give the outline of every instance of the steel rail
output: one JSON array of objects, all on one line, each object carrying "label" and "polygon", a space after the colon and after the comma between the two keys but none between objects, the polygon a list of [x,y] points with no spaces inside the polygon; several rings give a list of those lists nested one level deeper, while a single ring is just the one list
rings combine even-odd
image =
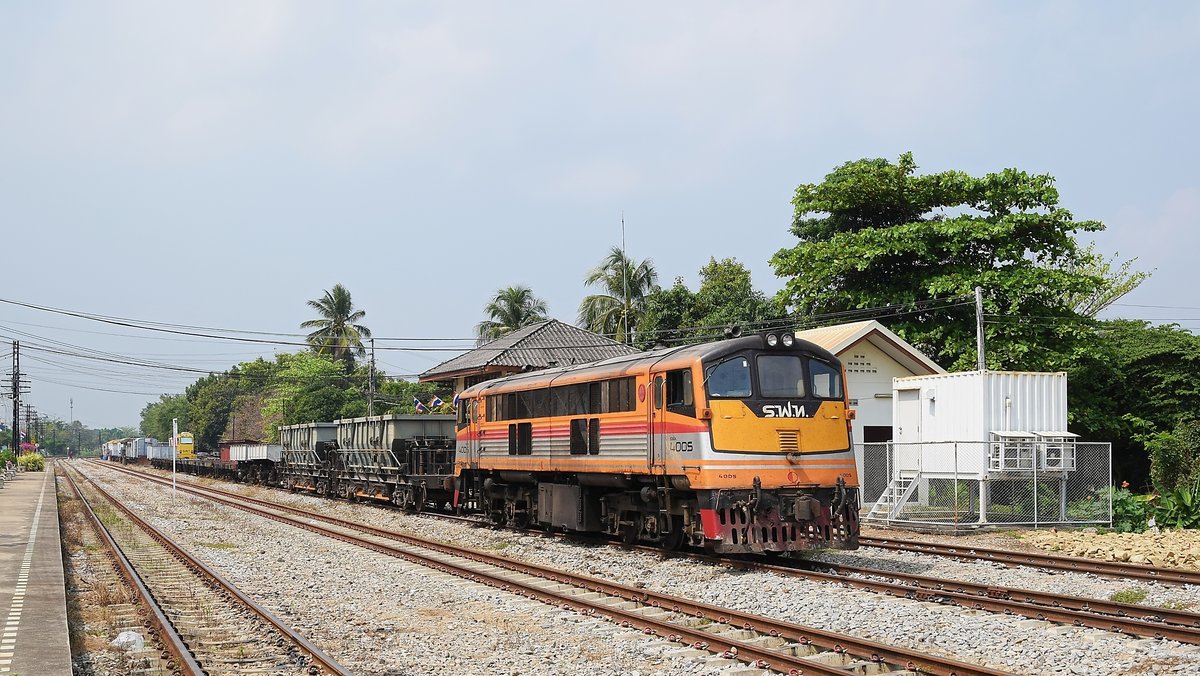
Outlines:
[{"label": "steel rail", "polygon": [[[1200,645],[1200,615],[1188,612],[1021,589],[977,584],[883,570],[820,562],[812,566],[834,570],[833,573],[813,570],[811,566],[782,564],[685,552],[666,553],[656,547],[640,546],[635,548],[655,553],[697,559],[716,565],[744,570],[761,570],[833,583],[839,583],[887,595],[922,601],[955,604],[964,607],[1074,626],[1085,626],[1115,633],[1175,641]],[[453,515],[427,513],[435,518],[487,525],[479,520]],[[902,582],[890,582],[850,577],[849,573],[894,579]],[[159,477],[123,467],[117,469],[160,482]],[[262,504],[299,513],[305,512],[266,501],[258,501]],[[241,495],[213,488],[204,489],[230,496]]]},{"label": "steel rail", "polygon": [[[634,546],[639,550],[666,556],[695,559],[716,565],[744,570],[761,570],[833,583],[840,583],[882,594],[938,603],[951,603],[968,608],[1002,613],[1075,626],[1086,626],[1116,633],[1196,644],[1200,644],[1200,614],[1190,612],[1024,589],[979,584],[864,567],[822,562],[771,563],[738,557],[722,557],[686,551],[668,552],[649,546]],[[425,513],[432,517],[480,525],[488,523],[470,517],[433,513]],[[896,580],[892,582],[855,578],[851,574]],[[612,544],[610,540],[598,538],[581,538],[590,541]]]},{"label": "steel rail", "polygon": [[1050,592],[1002,587],[883,570],[867,567],[819,562],[813,562],[816,567],[834,570],[839,574],[854,574],[902,580],[906,585],[937,593],[952,592],[978,597],[995,598],[1085,613],[1098,613],[1102,616],[1139,620],[1150,624],[1147,631],[1167,624],[1187,631],[1175,637],[1152,634],[1139,634],[1191,643],[1200,643],[1200,614],[1164,608],[1116,602],[1104,599],[1090,599]]},{"label": "steel rail", "polygon": [[315,645],[293,630],[267,609],[261,606],[218,573],[194,557],[163,533],[138,516],[104,489],[85,475],[80,475],[107,500],[115,506],[131,521],[172,554],[178,560],[230,596],[307,653],[318,666],[326,672],[338,676],[348,676],[352,673]]},{"label": "steel rail", "polygon": [[154,596],[144,583],[91,506],[90,502],[82,492],[69,472],[64,469],[63,474],[76,497],[80,500],[94,529],[110,553],[120,574],[135,591],[138,603],[149,611],[149,619],[168,654],[182,673],[188,676],[202,676],[206,673],[156,601]]},{"label": "steel rail", "polygon": [[[433,559],[387,544],[365,539],[351,533],[322,526],[317,521],[507,570],[530,575],[538,581],[568,585],[658,609],[681,613],[805,645],[813,645],[841,654],[850,654],[868,662],[887,663],[930,674],[998,676],[1007,672],[977,665],[795,624],[740,612],[498,556],[354,522],[225,491],[189,484],[178,489],[248,512],[308,530],[498,588],[559,605],[565,604],[586,614],[607,616],[625,626],[639,627],[655,635],[750,663],[754,666],[804,674],[817,673],[844,676],[848,671],[741,641],[655,619],[636,612],[573,596],[564,597],[534,584],[483,572],[471,566]],[[109,468],[165,486],[170,482],[142,472],[114,467]],[[264,509],[300,515],[300,519]]]},{"label": "steel rail", "polygon": [[962,546],[889,538],[860,537],[859,545],[901,551],[909,551],[970,560],[983,560],[997,562],[1012,566],[1020,565],[1093,574],[1124,579],[1131,578],[1181,585],[1200,585],[1200,572],[1113,562],[1045,554],[1022,553],[984,547]]}]

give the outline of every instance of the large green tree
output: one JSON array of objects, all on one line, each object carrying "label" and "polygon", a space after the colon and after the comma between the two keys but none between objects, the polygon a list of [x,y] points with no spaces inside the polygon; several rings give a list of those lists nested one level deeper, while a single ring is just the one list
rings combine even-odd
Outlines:
[{"label": "large green tree", "polygon": [[976,286],[983,287],[989,369],[1043,369],[1060,367],[1069,359],[1075,339],[1087,332],[1087,321],[1067,301],[1103,286],[1103,280],[1079,269],[1084,260],[1073,234],[1103,229],[1098,221],[1078,221],[1062,206],[1052,176],[1008,169],[978,177],[954,170],[918,176],[912,154],[906,153],[894,163],[884,159],[862,159],[838,167],[820,183],[800,185],[795,191],[793,231],[800,243],[777,252],[771,261],[776,273],[787,281],[779,297],[800,319],[867,309],[876,317],[889,307],[889,326],[949,370],[975,367],[975,309],[969,298]]},{"label": "large green tree", "polygon": [[359,323],[365,316],[365,311],[355,309],[349,291],[340,284],[336,284],[331,290],[327,290],[322,298],[307,301],[308,306],[318,312],[319,318],[303,322],[300,327],[313,330],[307,337],[307,341],[318,354],[327,354],[344,363],[348,372],[353,371],[356,357],[365,357],[365,350],[362,341],[371,337],[370,329]]},{"label": "large green tree", "polygon": [[167,395],[163,394],[159,401],[148,404],[141,410],[141,422],[140,427],[142,434],[159,439],[170,439],[172,432],[172,420],[178,420],[179,431],[189,431],[191,424],[188,401],[184,395]]},{"label": "large green tree", "polygon": [[1149,277],[1151,273],[1132,269],[1135,259],[1119,262],[1116,255],[1109,259],[1094,251],[1094,243],[1081,250],[1078,259],[1069,261],[1064,269],[1068,273],[1099,278],[1103,283],[1086,292],[1079,292],[1067,298],[1066,303],[1082,316],[1095,317],[1102,311],[1136,288]]},{"label": "large green tree", "polygon": [[1146,450],[1187,421],[1200,418],[1200,338],[1175,325],[1150,326],[1147,322],[1135,320],[1111,320],[1099,323],[1077,352],[1069,371],[1069,406],[1071,427],[1086,439],[1111,441],[1113,445],[1114,473],[1117,480],[1127,480],[1140,488],[1150,484],[1150,457]]},{"label": "large green tree", "polygon": [[646,300],[649,295],[658,290],[657,273],[651,260],[647,259],[640,262],[630,258],[619,247],[613,247],[606,258],[585,277],[585,285],[598,287],[600,293],[589,295],[582,300],[578,313],[578,324],[591,331],[611,337],[618,342],[633,343],[634,328],[638,325],[646,311]]},{"label": "large green tree", "polygon": [[679,277],[671,288],[657,290],[646,297],[645,312],[638,327],[638,344],[646,348],[660,342],[665,344],[712,339],[721,336],[724,329],[731,326],[738,326],[752,331],[768,323],[783,319],[785,313],[762,292],[754,289],[749,270],[735,258],[720,259],[711,258],[700,270],[700,284],[698,290],[693,293]]},{"label": "large green tree", "polygon": [[503,336],[525,326],[547,319],[547,307],[544,300],[534,295],[530,288],[522,285],[516,285],[499,289],[485,306],[484,311],[488,318],[476,325],[477,341],[480,345]]}]

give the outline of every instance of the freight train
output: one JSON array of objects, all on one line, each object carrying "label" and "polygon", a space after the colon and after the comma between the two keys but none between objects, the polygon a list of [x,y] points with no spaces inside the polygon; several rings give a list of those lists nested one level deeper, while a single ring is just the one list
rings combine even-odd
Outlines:
[{"label": "freight train", "polygon": [[585,364],[552,368],[481,382],[459,393],[455,415],[386,415],[280,427],[280,444],[226,444],[220,456],[179,462],[183,471],[223,476],[331,496],[387,502],[412,511],[433,507],[483,514],[495,524],[611,534],[629,543],[654,543],[669,549],[689,544],[722,553],[779,553],[815,548],[857,548],[859,495],[851,438],[852,418],[842,365],[832,353],[783,331],[687,346],[671,347]]}]

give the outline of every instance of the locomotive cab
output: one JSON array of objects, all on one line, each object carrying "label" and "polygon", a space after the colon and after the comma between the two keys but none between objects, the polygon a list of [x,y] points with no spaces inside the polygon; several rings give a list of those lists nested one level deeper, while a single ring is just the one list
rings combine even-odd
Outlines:
[{"label": "locomotive cab", "polygon": [[786,333],[770,333],[729,342],[728,348],[711,353],[702,363],[704,408],[699,415],[708,420],[713,470],[689,482],[696,492],[705,542],[711,548],[722,552],[789,551],[818,547],[853,548],[857,546],[858,484],[849,432],[853,411],[848,409],[842,365],[831,353]]}]

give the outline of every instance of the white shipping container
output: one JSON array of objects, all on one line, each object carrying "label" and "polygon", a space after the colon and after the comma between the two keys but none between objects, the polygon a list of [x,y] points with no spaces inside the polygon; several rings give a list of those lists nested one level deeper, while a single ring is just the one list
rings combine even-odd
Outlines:
[{"label": "white shipping container", "polygon": [[229,458],[233,461],[240,462],[264,460],[269,460],[275,462],[280,462],[282,455],[282,446],[274,444],[231,444]]},{"label": "white shipping container", "polygon": [[962,441],[989,442],[995,432],[1020,432],[1067,431],[1067,373],[973,371],[893,379],[893,439],[898,443],[920,443]]}]

